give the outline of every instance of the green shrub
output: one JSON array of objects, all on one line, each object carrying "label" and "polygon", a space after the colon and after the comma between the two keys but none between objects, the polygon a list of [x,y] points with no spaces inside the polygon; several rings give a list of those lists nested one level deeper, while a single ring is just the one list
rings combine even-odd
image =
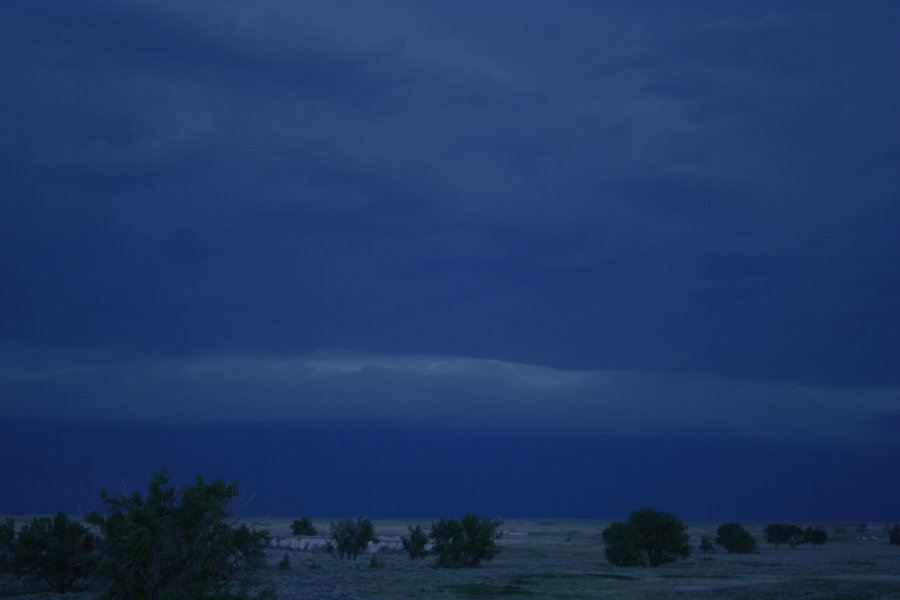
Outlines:
[{"label": "green shrub", "polygon": [[52,519],[48,517],[36,518],[22,528],[13,545],[13,569],[16,574],[48,583],[55,592],[63,594],[71,590],[78,580],[90,577],[96,568],[100,557],[100,540],[80,523],[69,519],[65,513],[59,513]]},{"label": "green shrub", "polygon": [[330,523],[330,535],[331,539],[326,548],[329,553],[341,559],[348,558],[355,560],[359,554],[366,550],[369,542],[379,543],[375,533],[374,526],[370,520],[359,516],[356,521],[350,519]]},{"label": "green shrub", "polygon": [[15,531],[15,523],[12,517],[8,517],[4,523],[0,524],[0,573],[9,572],[12,567],[12,557],[16,532]]},{"label": "green shrub", "polygon": [[807,543],[815,545],[821,545],[826,543],[828,538],[827,532],[824,529],[816,527],[808,527],[804,530],[801,543]]},{"label": "green shrub", "polygon": [[701,542],[699,546],[700,550],[707,554],[711,553],[715,551],[715,547],[713,543],[705,536],[701,538]]},{"label": "green shrub", "polygon": [[370,569],[383,569],[385,566],[384,562],[375,554],[373,554],[370,560],[368,567]]},{"label": "green shrub", "polygon": [[645,565],[637,529],[630,522],[616,521],[602,531],[601,538],[605,548],[605,555],[608,561],[617,566],[630,567]]},{"label": "green shrub", "polygon": [[[113,496],[103,491],[101,497],[107,508],[107,516],[93,513],[87,519],[99,527],[104,537],[105,554],[97,573],[108,585],[106,597],[113,599],[146,600],[186,598],[192,600],[247,598],[246,591],[234,592],[236,583],[248,584],[250,574],[263,567],[267,532],[248,528],[231,515],[231,505],[238,494],[236,482],[227,484],[219,478],[207,483],[199,474],[192,483],[182,486],[180,490],[167,486],[168,476],[165,470],[153,472],[146,497],[136,492],[130,495]],[[270,593],[264,592],[258,597],[270,597]]]},{"label": "green shrub", "polygon": [[293,535],[300,536],[314,536],[319,534],[309,517],[303,517],[300,519],[296,519],[292,522],[291,527]]},{"label": "green shrub", "polygon": [[287,571],[291,570],[291,566],[289,554],[285,553],[282,558],[278,563],[277,567],[279,571]]},{"label": "green shrub", "polygon": [[402,548],[407,552],[410,558],[414,560],[424,558],[428,553],[426,549],[428,541],[428,536],[421,527],[420,525],[416,525],[416,527],[408,526],[409,536],[405,536],[401,537]]},{"label": "green shrub", "polygon": [[768,524],[764,530],[766,542],[772,544],[777,548],[782,544],[787,544],[792,548],[794,548],[803,541],[803,531],[798,525],[780,523]]},{"label": "green shrub", "polygon": [[723,524],[718,527],[715,543],[723,547],[728,553],[743,554],[749,554],[757,552],[757,541],[742,525],[733,522]]},{"label": "green shrub", "polygon": [[433,544],[432,552],[436,557],[436,566],[448,568],[467,568],[476,567],[483,561],[491,561],[499,551],[495,541],[501,537],[499,529],[503,521],[497,519],[484,519],[472,514],[467,514],[460,520],[444,519],[432,524],[430,534]]},{"label": "green shrub", "polygon": [[900,525],[894,525],[889,532],[889,540],[890,544],[896,545],[900,545]]},{"label": "green shrub", "polygon": [[689,536],[682,521],[673,515],[650,508],[644,508],[631,513],[628,522],[615,522],[602,531],[602,539],[605,546],[606,556],[609,561],[618,566],[641,566],[648,565],[654,567],[683,558],[687,558],[690,554]]}]

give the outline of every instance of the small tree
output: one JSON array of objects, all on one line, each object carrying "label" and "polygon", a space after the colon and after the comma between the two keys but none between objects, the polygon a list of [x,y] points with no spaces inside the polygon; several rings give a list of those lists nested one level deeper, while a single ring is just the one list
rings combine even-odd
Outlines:
[{"label": "small tree", "polygon": [[12,559],[16,532],[15,531],[15,523],[12,517],[8,517],[4,523],[0,524],[0,574],[9,571],[12,567]]},{"label": "small tree", "polygon": [[459,521],[452,519],[444,519],[432,524],[430,535],[433,542],[433,553],[436,557],[436,566],[448,568],[467,568],[476,567],[483,561],[491,561],[499,551],[495,541],[502,535],[499,529],[503,521],[497,519],[484,519],[472,514],[467,514]]},{"label": "small tree", "polygon": [[804,532],[800,543],[808,543],[814,545],[822,545],[826,543],[828,538],[827,532],[824,529],[816,527],[807,527]]},{"label": "small tree", "polygon": [[350,519],[330,523],[330,535],[331,539],[326,548],[329,553],[341,559],[348,558],[355,560],[359,554],[367,549],[369,542],[378,543],[378,539],[375,535],[374,524],[368,519],[359,516],[356,521]]},{"label": "small tree", "polygon": [[709,554],[715,551],[715,547],[713,543],[709,539],[709,538],[705,536],[701,538],[701,542],[699,546],[700,550],[704,552],[704,554]]},{"label": "small tree", "polygon": [[644,566],[645,564],[641,549],[638,531],[630,522],[616,521],[602,531],[601,538],[605,548],[605,554],[608,561],[615,565],[626,567]]},{"label": "small tree", "polygon": [[889,540],[890,544],[896,545],[900,545],[900,524],[896,524],[890,529],[889,536]]},{"label": "small tree", "polygon": [[603,531],[602,537],[606,550],[607,559],[614,564],[621,566],[642,566],[648,564],[653,568],[680,558],[687,558],[690,554],[689,536],[682,521],[673,515],[650,508],[644,508],[631,513],[628,522],[615,522]]},{"label": "small tree", "polygon": [[106,517],[93,512],[87,520],[98,526],[104,537],[105,555],[97,574],[108,583],[107,597],[112,599],[147,600],[186,598],[198,600],[247,597],[243,591],[240,596],[232,592],[232,586],[239,578],[263,567],[267,531],[249,529],[230,514],[231,505],[238,494],[236,481],[228,484],[218,478],[208,483],[198,474],[193,484],[183,485],[179,491],[169,486],[167,471],[153,472],[146,497],[136,492],[130,495],[113,496],[103,491],[101,496],[108,509]]},{"label": "small tree", "polygon": [[428,536],[421,527],[420,525],[416,525],[416,527],[408,526],[409,536],[405,536],[401,537],[402,548],[409,554],[410,559],[416,560],[424,558],[428,553],[426,549],[428,541]]},{"label": "small tree", "polygon": [[772,544],[777,548],[782,544],[787,544],[793,549],[803,541],[803,530],[798,526],[793,524],[776,523],[767,525],[764,531],[766,542]]},{"label": "small tree", "polygon": [[80,523],[69,519],[65,513],[58,513],[53,519],[46,517],[33,519],[30,525],[25,525],[19,533],[13,547],[13,568],[16,573],[29,578],[46,582],[58,593],[63,594],[71,590],[77,581],[92,575],[99,561],[100,553],[100,540]]},{"label": "small tree", "polygon": [[723,524],[718,527],[715,543],[723,547],[728,553],[745,554],[755,553],[757,550],[757,541],[742,525],[733,522]]},{"label": "small tree", "polygon": [[319,534],[309,517],[301,517],[303,518],[293,520],[291,527],[293,535],[300,536],[314,536]]}]

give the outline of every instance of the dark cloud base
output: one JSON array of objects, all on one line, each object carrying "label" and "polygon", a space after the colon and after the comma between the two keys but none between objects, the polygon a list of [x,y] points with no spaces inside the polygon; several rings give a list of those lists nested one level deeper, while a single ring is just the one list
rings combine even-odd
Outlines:
[{"label": "dark cloud base", "polygon": [[[339,421],[302,421],[256,424],[168,426],[5,420],[0,421],[0,455],[9,457],[0,494],[0,513],[77,513],[99,508],[99,490],[144,490],[150,471],[166,464],[175,482],[186,481],[196,473],[239,480],[246,515],[339,517],[365,514],[375,517],[434,517],[471,511],[505,517],[618,518],[643,505],[657,506],[694,520],[748,519],[837,520],[896,520],[900,481],[889,476],[900,462],[900,445],[875,448],[797,447],[675,439],[575,437],[474,433],[435,428],[410,428]],[[9,468],[10,464],[29,465],[25,468]]]},{"label": "dark cloud base", "polygon": [[294,356],[332,348],[379,354],[459,355],[574,369],[688,372],[808,385],[896,386],[900,312],[900,247],[897,243],[900,138],[897,1],[789,3],[728,2],[570,3],[378,3],[51,1],[3,1],[0,10],[0,267],[0,344],[43,347],[77,355],[109,353],[137,359],[190,358],[220,354]]}]

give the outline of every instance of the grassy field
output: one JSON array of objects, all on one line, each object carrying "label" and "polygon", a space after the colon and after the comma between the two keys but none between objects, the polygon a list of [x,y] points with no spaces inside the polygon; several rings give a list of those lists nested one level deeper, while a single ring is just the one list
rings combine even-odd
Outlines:
[{"label": "grassy field", "polygon": [[[858,599],[900,598],[900,547],[890,545],[874,524],[869,528],[878,532],[859,539],[853,534],[832,537],[826,545],[775,548],[762,543],[758,555],[730,555],[720,551],[705,555],[696,549],[690,559],[655,569],[614,567],[605,561],[599,534],[607,521],[505,521],[499,558],[474,570],[433,569],[430,559],[412,562],[402,551],[389,548],[378,550],[379,568],[371,568],[372,554],[365,554],[355,561],[338,561],[321,550],[294,551],[274,548],[268,555],[269,568],[263,576],[263,584],[275,588],[279,598],[323,598],[332,599],[417,598],[459,599],[478,598],[528,598],[575,599],[586,598],[667,599],[715,598],[720,599],[795,598]],[[406,530],[407,521],[376,521],[376,531],[383,542],[396,542]],[[22,584],[5,579],[0,586],[0,597],[52,598],[52,594],[39,594],[37,589],[22,589]],[[691,543],[696,547],[703,535],[714,539],[716,523],[690,523]],[[269,529],[273,536],[290,536],[289,520],[267,519],[257,523]],[[292,569],[282,572],[275,567],[286,553]],[[764,524],[744,524],[760,538]],[[66,598],[93,598],[87,591]],[[316,527],[327,531],[327,521],[317,521]],[[827,524],[829,534],[835,524]]]},{"label": "grassy field", "polygon": [[[293,569],[286,573],[273,572],[272,580],[282,598],[547,598],[568,599],[591,598],[900,598],[900,547],[889,545],[882,535],[859,541],[852,535],[837,537],[824,546],[802,546],[792,550],[761,545],[760,554],[734,556],[719,551],[706,556],[696,550],[691,559],[655,569],[614,567],[606,562],[598,534],[609,523],[593,521],[508,521],[503,525],[502,552],[494,561],[474,570],[440,570],[432,568],[428,559],[415,563],[400,551],[381,550],[377,555],[384,568],[370,569],[370,555],[353,562],[338,561],[318,552],[288,552]],[[392,540],[405,532],[406,522],[378,522],[376,528],[383,539]],[[704,535],[714,538],[717,524],[690,523],[691,542],[696,546]],[[287,522],[272,521],[268,525],[275,535],[289,533]],[[764,524],[748,524],[750,530],[761,538]],[[273,566],[285,552],[276,550],[269,558]]]}]

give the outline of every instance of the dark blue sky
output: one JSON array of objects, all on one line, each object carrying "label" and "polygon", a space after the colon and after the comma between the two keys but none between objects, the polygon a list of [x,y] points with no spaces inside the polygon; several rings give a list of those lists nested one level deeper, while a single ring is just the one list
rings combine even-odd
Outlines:
[{"label": "dark blue sky", "polygon": [[[670,468],[627,462],[655,483],[645,502],[701,507],[697,486],[666,486],[702,448],[731,457],[758,482],[773,464],[834,464],[833,478],[864,482],[863,472],[900,463],[900,68],[900,6],[895,2],[739,2],[560,3],[48,1],[5,0],[0,7],[0,417],[5,432],[60,428],[75,441],[64,459],[51,452],[34,458],[21,433],[2,442],[24,467],[0,495],[0,511],[48,507],[28,485],[69,472],[66,461],[95,461],[88,489],[127,477],[142,481],[156,457],[103,459],[119,442],[114,430],[128,427],[145,451],[160,434],[183,440],[159,456],[179,472],[228,466],[189,457],[217,454],[232,427],[257,440],[278,423],[302,437],[317,429],[346,453],[306,448],[330,471],[352,471],[375,445],[385,454],[373,469],[399,490],[417,483],[390,473],[400,441],[433,431],[431,486],[463,464],[478,464],[484,482],[509,469],[512,493],[486,492],[472,504],[500,512],[607,516],[623,508],[584,488],[579,501],[561,506],[515,487],[528,479],[513,456],[544,456],[540,472],[563,486],[627,448],[657,443]],[[290,505],[257,454],[227,463],[277,512]],[[886,509],[850,490],[814,514],[881,515]],[[457,452],[467,436],[498,440],[494,460]],[[807,507],[798,478],[784,475],[786,515]],[[731,469],[711,463],[702,469],[738,497],[742,485]],[[431,496],[394,514],[434,514]],[[216,429],[208,437],[186,435],[196,427]],[[387,498],[371,510],[391,514]]]}]

